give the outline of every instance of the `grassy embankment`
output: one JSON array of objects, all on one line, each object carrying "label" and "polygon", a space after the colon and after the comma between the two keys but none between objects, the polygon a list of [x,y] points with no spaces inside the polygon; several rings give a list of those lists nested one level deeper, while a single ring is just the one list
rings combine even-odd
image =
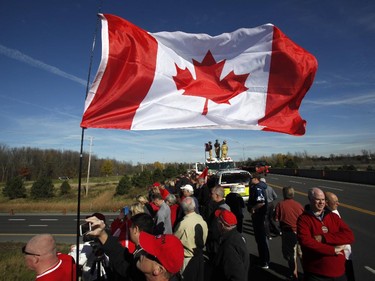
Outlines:
[{"label": "grassy embankment", "polygon": [[[69,195],[63,196],[59,196],[61,181],[54,181],[54,185],[55,197],[48,199],[39,200],[31,199],[29,195],[32,182],[26,182],[27,198],[10,200],[2,195],[2,190],[4,183],[0,184],[0,212],[17,214],[18,213],[47,213],[51,212],[56,213],[76,213],[77,207],[78,185],[77,180],[68,180],[71,187],[71,191]],[[100,212],[116,212],[125,205],[131,205],[134,201],[134,197],[139,194],[147,194],[145,189],[135,189],[130,190],[129,194],[122,196],[115,196],[115,191],[120,177],[111,177],[107,178],[100,178],[90,179],[88,195],[85,195],[86,182],[81,184],[81,213]],[[35,274],[26,267],[21,249],[24,243],[0,243],[0,281],[18,281],[35,280]],[[64,244],[58,244],[58,250],[64,253],[69,252],[70,245]]]},{"label": "grassy embankment", "polygon": [[[27,268],[25,264],[25,258],[21,251],[21,249],[24,243],[0,243],[0,281],[28,281],[35,280],[36,276],[34,272]],[[65,244],[58,244],[57,247],[58,251],[66,253],[69,252],[70,246]]]},{"label": "grassy embankment", "polygon": [[[26,212],[36,213],[40,212],[45,213],[51,212],[58,213],[76,213],[77,208],[78,186],[77,180],[68,180],[71,187],[70,195],[59,196],[61,181],[54,181],[54,191],[55,195],[53,198],[36,200],[29,197],[32,182],[26,182],[27,197],[18,199],[10,200],[3,196],[2,192],[0,192],[0,212],[5,213],[14,213],[14,214]],[[121,196],[115,196],[116,187],[121,177],[108,177],[103,178],[98,178],[90,179],[87,197],[85,190],[86,186],[86,182],[81,184],[81,212],[85,213],[90,212],[116,212],[125,205],[128,205],[134,202],[134,197],[139,194],[145,194],[147,193],[146,189],[133,188],[127,195]],[[4,183],[0,184],[0,190],[2,190]]]}]

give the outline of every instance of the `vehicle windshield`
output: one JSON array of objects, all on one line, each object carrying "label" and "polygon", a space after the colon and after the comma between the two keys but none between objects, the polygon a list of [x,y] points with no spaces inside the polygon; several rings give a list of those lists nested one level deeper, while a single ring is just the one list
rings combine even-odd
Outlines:
[{"label": "vehicle windshield", "polygon": [[226,184],[241,183],[247,185],[248,185],[251,179],[251,177],[249,173],[248,173],[242,172],[244,173],[223,173],[221,177],[221,184]]},{"label": "vehicle windshield", "polygon": [[197,163],[196,168],[197,166],[197,171],[199,172],[203,172],[204,168],[205,170],[205,165],[202,163]]},{"label": "vehicle windshield", "polygon": [[208,166],[209,170],[217,170],[234,169],[235,167],[234,162],[216,162],[214,163],[207,163],[207,168]]}]

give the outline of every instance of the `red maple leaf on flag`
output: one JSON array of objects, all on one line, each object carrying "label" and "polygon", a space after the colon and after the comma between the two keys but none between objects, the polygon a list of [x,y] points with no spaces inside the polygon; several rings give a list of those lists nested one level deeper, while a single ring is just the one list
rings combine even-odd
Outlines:
[{"label": "red maple leaf on flag", "polygon": [[177,72],[176,76],[172,76],[175,82],[178,90],[184,90],[183,95],[205,97],[206,99],[202,115],[206,115],[208,112],[208,99],[218,104],[230,104],[229,100],[234,97],[247,90],[248,88],[244,86],[246,80],[250,73],[240,75],[236,75],[233,70],[224,78],[220,81],[220,77],[226,60],[225,59],[217,63],[209,50],[201,63],[193,59],[193,64],[195,68],[196,75],[196,79],[193,78],[190,72],[187,68],[183,69],[180,68],[175,64]]}]

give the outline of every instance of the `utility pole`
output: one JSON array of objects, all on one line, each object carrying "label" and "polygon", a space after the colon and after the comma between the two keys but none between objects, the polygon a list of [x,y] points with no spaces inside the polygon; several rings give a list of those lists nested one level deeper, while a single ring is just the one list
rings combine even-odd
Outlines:
[{"label": "utility pole", "polygon": [[85,195],[86,197],[88,196],[89,184],[90,171],[91,159],[91,153],[92,149],[93,137],[90,137],[89,153],[88,166],[87,174],[86,191]]},{"label": "utility pole", "polygon": [[141,172],[145,171],[144,170],[143,163],[143,154],[145,153],[141,152]]}]

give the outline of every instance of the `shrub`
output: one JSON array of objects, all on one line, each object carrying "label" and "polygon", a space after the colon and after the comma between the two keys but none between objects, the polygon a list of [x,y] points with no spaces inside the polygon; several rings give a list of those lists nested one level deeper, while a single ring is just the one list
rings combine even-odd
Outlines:
[{"label": "shrub", "polygon": [[69,194],[71,190],[71,186],[70,185],[68,182],[69,181],[63,181],[60,187],[60,195],[64,195]]},{"label": "shrub", "polygon": [[52,181],[50,178],[44,177],[40,177],[40,178],[36,180],[33,184],[31,188],[31,197],[35,199],[44,198],[50,198],[54,196],[53,189],[54,185],[53,187]]},{"label": "shrub", "polygon": [[126,175],[124,175],[120,180],[116,188],[116,195],[121,195],[128,194],[132,186],[131,183],[130,177]]},{"label": "shrub", "polygon": [[9,197],[9,199],[24,198],[26,197],[26,189],[24,185],[24,183],[21,177],[19,176],[18,176],[7,181],[5,186],[3,190],[3,195],[7,197]]},{"label": "shrub", "polygon": [[152,175],[152,178],[153,182],[164,182],[165,179],[163,173],[161,169],[157,168],[158,169],[155,169]]},{"label": "shrub", "polygon": [[146,170],[136,174],[132,177],[132,184],[137,187],[147,187],[147,186],[152,184],[152,173]]}]

